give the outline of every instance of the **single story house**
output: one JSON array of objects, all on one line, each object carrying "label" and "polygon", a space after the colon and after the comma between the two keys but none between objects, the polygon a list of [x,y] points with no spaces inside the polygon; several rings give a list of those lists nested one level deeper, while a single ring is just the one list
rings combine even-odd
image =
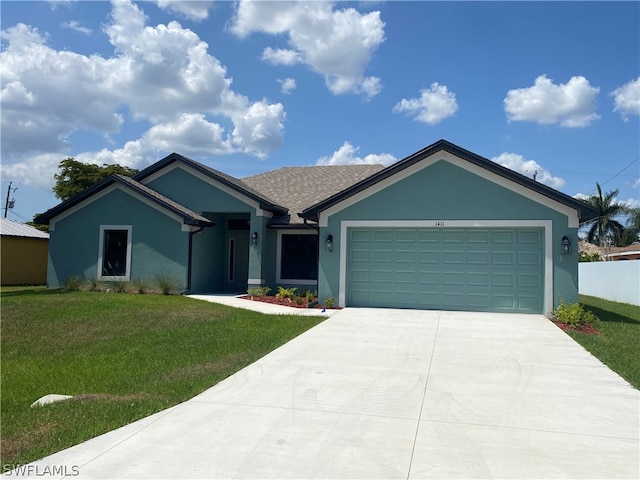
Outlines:
[{"label": "single story house", "polygon": [[27,225],[4,218],[0,218],[0,249],[1,255],[0,264],[1,268],[0,276],[2,285],[41,285],[47,282],[47,262],[49,234]]},{"label": "single story house", "polygon": [[357,306],[546,313],[562,301],[570,303],[578,300],[578,225],[598,215],[589,205],[515,172],[443,139],[387,167],[374,165],[286,167],[240,180],[174,153],[141,171],[132,178],[114,175],[39,216],[36,221],[50,226],[48,285],[57,288],[70,276],[125,281],[167,274],[179,282],[181,289],[193,293],[218,292],[243,292],[254,286],[290,286],[317,291],[321,303],[331,297],[338,306]]}]

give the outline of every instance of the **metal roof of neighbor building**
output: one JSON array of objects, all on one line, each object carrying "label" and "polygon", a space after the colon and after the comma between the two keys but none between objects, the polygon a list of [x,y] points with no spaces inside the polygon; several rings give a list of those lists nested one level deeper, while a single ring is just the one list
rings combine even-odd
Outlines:
[{"label": "metal roof of neighbor building", "polygon": [[49,239],[49,234],[39,230],[29,225],[23,224],[15,221],[0,217],[0,234],[3,236],[10,236],[19,237],[36,238]]}]

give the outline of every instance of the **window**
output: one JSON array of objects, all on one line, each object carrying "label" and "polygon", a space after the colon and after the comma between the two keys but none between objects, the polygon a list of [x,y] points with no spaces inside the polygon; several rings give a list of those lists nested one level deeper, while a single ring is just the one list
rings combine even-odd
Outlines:
[{"label": "window", "polygon": [[318,235],[314,233],[287,233],[279,232],[278,240],[279,262],[278,261],[277,281],[282,283],[299,284],[315,284],[317,280],[318,266]]},{"label": "window", "polygon": [[131,243],[131,226],[100,226],[100,237],[98,273],[99,278],[105,280],[119,280],[128,281],[130,277]]}]

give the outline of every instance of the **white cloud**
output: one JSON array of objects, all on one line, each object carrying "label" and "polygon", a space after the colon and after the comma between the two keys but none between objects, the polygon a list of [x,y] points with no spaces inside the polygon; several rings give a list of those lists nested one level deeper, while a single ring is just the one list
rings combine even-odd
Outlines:
[{"label": "white cloud", "polygon": [[555,84],[544,75],[538,77],[532,87],[510,90],[504,100],[504,108],[510,121],[532,121],[542,124],[559,124],[565,127],[584,127],[601,117],[595,113],[595,100],[600,88],[590,86],[587,79],[581,76],[574,76],[565,84]]},{"label": "white cloud", "polygon": [[626,204],[628,208],[640,208],[640,199],[636,198],[631,198],[627,200],[622,202],[622,203]]},{"label": "white cloud", "polygon": [[286,65],[288,66],[303,62],[302,58],[298,52],[294,50],[286,49],[274,49],[270,47],[265,48],[261,57],[262,60],[273,65]]},{"label": "white cloud", "polygon": [[295,79],[291,78],[287,78],[283,79],[277,79],[277,82],[281,84],[281,89],[282,93],[289,94],[294,90],[297,88],[296,81]]},{"label": "white cloud", "polygon": [[209,10],[212,6],[214,2],[211,0],[156,0],[156,2],[160,8],[179,14],[191,20],[200,21],[207,19],[209,16]]},{"label": "white cloud", "polygon": [[555,189],[561,189],[565,184],[565,179],[554,176],[546,169],[541,166],[534,160],[527,160],[521,155],[513,153],[505,152],[498,156],[491,158],[491,160],[505,167],[515,171],[531,178],[535,177],[537,181]]},{"label": "white cloud", "polygon": [[640,76],[636,80],[632,80],[613,91],[610,95],[614,96],[614,111],[619,112],[624,120],[627,121],[630,116],[636,115],[640,115]]},{"label": "white cloud", "polygon": [[61,24],[61,27],[77,31],[86,35],[90,35],[92,34],[92,30],[90,28],[84,27],[77,21],[69,21]]},{"label": "white cloud", "polygon": [[376,77],[365,77],[364,72],[378,46],[384,41],[384,25],[377,10],[363,15],[352,7],[334,11],[334,4],[330,2],[255,2],[241,0],[238,4],[236,13],[230,30],[238,36],[243,38],[254,32],[261,32],[274,35],[287,34],[290,50],[265,48],[262,58],[270,63],[290,65],[300,59],[314,71],[324,76],[325,83],[333,94],[363,94],[369,97],[376,95],[381,89],[380,79]]},{"label": "white cloud", "polygon": [[419,98],[403,99],[392,108],[394,113],[406,112],[415,116],[416,120],[432,125],[440,123],[444,119],[454,115],[458,108],[454,92],[449,91],[445,85],[440,85],[435,81],[430,88],[421,90]]},{"label": "white cloud", "polygon": [[[165,25],[147,26],[144,12],[128,0],[113,2],[110,21],[104,27],[115,52],[113,56],[83,55],[68,51],[59,51],[47,46],[47,37],[35,28],[20,23],[2,31],[3,49],[0,53],[0,75],[2,111],[1,143],[3,167],[20,162],[28,167],[12,166],[12,170],[34,175],[36,163],[52,155],[60,161],[71,153],[73,133],[77,130],[92,130],[108,137],[120,131],[127,117],[149,123],[148,129],[140,138],[129,141],[122,148],[80,153],[74,157],[102,163],[117,163],[139,167],[156,159],[159,151],[181,151],[187,154],[210,155],[232,152],[243,152],[262,158],[283,143],[285,112],[281,103],[270,104],[263,100],[253,101],[234,91],[224,66],[208,52],[208,46],[192,31],[175,22]],[[53,184],[52,174],[48,174],[49,185]],[[220,123],[211,122],[208,118],[217,118]]]},{"label": "white cloud", "polygon": [[54,174],[58,172],[58,164],[67,157],[62,155],[49,153],[45,154],[34,155],[23,161],[18,163],[9,163],[2,162],[0,165],[0,173],[2,178],[8,178],[17,183],[29,187],[33,187],[45,189],[51,189],[54,183]]},{"label": "white cloud", "polygon": [[358,157],[359,147],[355,147],[346,140],[341,147],[330,156],[321,157],[321,158],[317,160],[316,165],[345,165],[368,164],[375,164],[390,165],[398,160],[393,155],[385,153],[381,154],[370,154],[363,157]]}]

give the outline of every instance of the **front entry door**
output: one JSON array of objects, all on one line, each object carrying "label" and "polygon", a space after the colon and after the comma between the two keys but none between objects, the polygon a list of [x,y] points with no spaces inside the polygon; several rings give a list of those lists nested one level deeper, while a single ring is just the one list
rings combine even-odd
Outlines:
[{"label": "front entry door", "polygon": [[226,290],[230,292],[245,293],[247,288],[248,280],[249,252],[249,235],[244,233],[229,235],[228,239],[227,254],[227,267]]}]

